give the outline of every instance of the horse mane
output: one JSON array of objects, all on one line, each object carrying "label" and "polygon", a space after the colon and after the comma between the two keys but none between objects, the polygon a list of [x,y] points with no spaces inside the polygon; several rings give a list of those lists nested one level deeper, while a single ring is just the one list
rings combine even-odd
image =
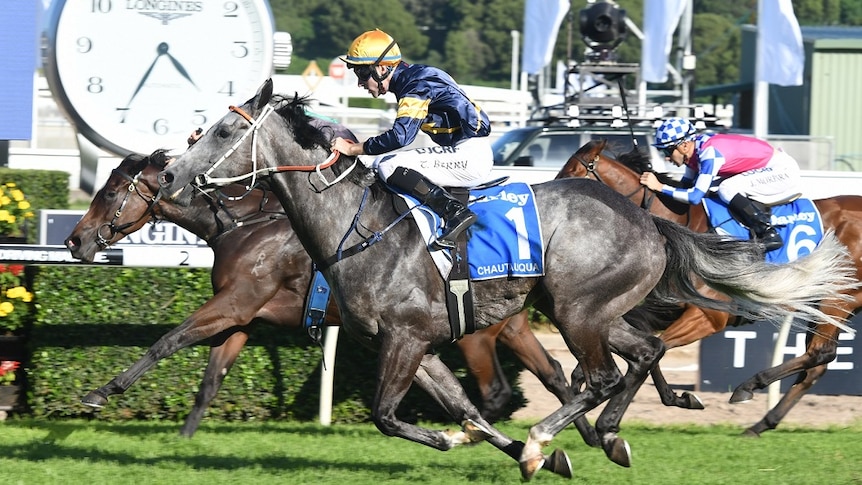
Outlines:
[{"label": "horse mane", "polygon": [[621,154],[617,156],[617,160],[625,166],[639,174],[652,170],[652,165],[648,151],[640,148],[641,147],[637,147],[626,153]]},{"label": "horse mane", "polygon": [[[617,161],[639,175],[653,170],[650,156],[648,150],[639,147],[626,153],[621,154],[616,157]],[[669,175],[664,173],[653,172],[657,179],[663,184],[670,185],[675,187],[679,185],[678,181],[674,179]]]},{"label": "horse mane", "polygon": [[141,172],[150,162],[150,158],[144,155],[136,153],[131,153],[123,159],[117,169],[125,171],[128,174],[134,175]]},{"label": "horse mane", "polygon": [[155,166],[160,169],[164,169],[167,164],[167,161],[173,157],[168,154],[167,150],[161,148],[156,150],[149,155],[149,163]]},{"label": "horse mane", "polygon": [[281,116],[288,124],[291,128],[294,134],[294,139],[303,149],[308,150],[318,147],[328,150],[331,148],[331,141],[327,135],[317,127],[310,123],[312,118],[306,112],[309,102],[309,96],[301,96],[296,92],[292,98],[284,95],[273,95],[271,103],[275,108],[275,112]]}]

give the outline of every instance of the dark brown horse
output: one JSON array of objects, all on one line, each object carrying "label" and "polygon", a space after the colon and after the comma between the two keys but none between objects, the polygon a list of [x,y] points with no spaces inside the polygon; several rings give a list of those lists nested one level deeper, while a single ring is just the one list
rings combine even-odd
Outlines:
[{"label": "dark brown horse", "polygon": [[[276,198],[258,188],[239,200],[199,197],[192,207],[180,207],[159,198],[156,176],[164,167],[164,155],[158,152],[149,157],[130,155],[115,169],[103,188],[95,196],[88,211],[67,238],[66,244],[74,257],[90,263],[96,252],[136,231],[152,220],[172,221],[207,241],[215,253],[212,274],[214,296],[180,325],[158,340],[142,358],[102,387],[84,396],[83,403],[97,408],[105,405],[110,395],[122,393],[160,360],[193,343],[212,337],[209,362],[194,405],[181,430],[183,436],[192,436],[211,402],[248,338],[245,327],[254,320],[299,329],[303,324],[303,309],[312,274],[311,260],[302,247]],[[513,391],[504,377],[496,352],[497,341],[506,345],[543,384],[562,401],[572,398],[561,365],[547,353],[530,329],[525,310],[497,324],[465,337],[458,342],[468,367],[477,380],[484,404],[483,414],[491,419],[500,418]],[[326,324],[340,325],[337,307],[329,304]],[[234,185],[225,189],[225,194],[239,196],[247,190]],[[254,264],[262,258],[271,263]],[[243,301],[245,305],[233,305],[234,301]]]},{"label": "dark brown horse", "polygon": [[[604,140],[590,142],[577,151],[558,174],[557,178],[582,177],[595,179],[607,185],[655,215],[674,221],[700,232],[707,231],[707,220],[703,207],[680,203],[660,194],[656,194],[639,183],[640,172],[651,169],[646,158],[634,151],[614,158]],[[746,402],[754,397],[753,391],[766,388],[770,384],[788,376],[797,375],[796,381],[778,403],[758,422],[744,432],[749,435],[758,436],[764,431],[774,429],[792,408],[827,370],[827,364],[836,358],[837,340],[840,329],[830,324],[819,324],[807,336],[807,352],[777,366],[760,372],[737,387],[731,396],[730,403]],[[686,305],[681,315],[674,315],[675,319],[651,319],[647,330],[662,331],[660,336],[669,348],[686,345],[723,330],[727,325],[740,323],[735,316],[723,312]],[[862,282],[862,196],[838,196],[813,201],[821,214],[824,228],[833,231],[841,243],[847,247],[856,266],[856,279]],[[664,404],[690,408],[703,408],[699,401],[688,393],[677,397],[656,366],[652,374]],[[837,302],[835,306],[825,305],[824,312],[840,317],[853,312],[862,306],[862,288],[848,292],[852,300]],[[663,183],[669,183],[667,177],[657,174]]]}]

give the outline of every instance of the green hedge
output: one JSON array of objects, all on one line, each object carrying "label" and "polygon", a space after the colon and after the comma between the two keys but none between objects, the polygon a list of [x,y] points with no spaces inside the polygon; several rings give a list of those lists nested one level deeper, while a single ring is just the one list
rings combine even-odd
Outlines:
[{"label": "green hedge", "polygon": [[[40,267],[35,283],[37,314],[30,341],[34,353],[30,365],[28,402],[34,416],[79,418],[88,415],[91,411],[78,403],[85,394],[105,383],[146,353],[146,348],[174,326],[184,319],[211,295],[208,270],[92,267]],[[252,420],[276,418],[311,420],[317,417],[322,352],[301,329],[279,328],[267,325],[254,325],[248,343],[207,413],[211,419]],[[190,409],[207,361],[208,347],[198,344],[164,360],[122,395],[113,397],[99,414],[100,419],[183,419]],[[336,357],[333,420],[337,422],[367,422],[375,383],[375,354],[356,344],[342,332]],[[406,419],[449,420],[423,392],[413,389],[398,412]],[[443,350],[441,356],[455,368],[475,402],[479,402],[478,392],[455,346]],[[506,349],[501,349],[508,380],[513,383],[521,368]],[[518,391],[508,412],[515,411],[526,402]]]},{"label": "green hedge", "polygon": [[[69,209],[69,173],[60,171],[12,169],[0,166],[0,185],[13,182],[22,190],[34,211],[45,208],[62,209]],[[38,219],[28,228],[26,237],[29,243],[35,243],[37,239],[37,233]]]}]

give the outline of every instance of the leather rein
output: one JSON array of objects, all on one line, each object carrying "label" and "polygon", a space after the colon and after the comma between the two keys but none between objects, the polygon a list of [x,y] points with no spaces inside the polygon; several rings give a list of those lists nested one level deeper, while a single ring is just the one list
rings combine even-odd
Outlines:
[{"label": "leather rein", "polygon": [[[356,160],[349,169],[332,181],[327,181],[321,170],[331,167],[338,161],[340,152],[333,150],[330,155],[323,163],[315,165],[293,165],[257,168],[257,133],[264,121],[276,110],[273,106],[268,104],[263,109],[259,117],[255,119],[239,107],[233,105],[229,107],[230,111],[238,114],[249,123],[251,128],[247,131],[204,173],[197,175],[194,179],[192,184],[200,189],[213,185],[221,186],[251,178],[251,183],[246,187],[253,187],[259,174],[264,176],[276,173],[293,171],[317,173],[319,178],[327,188],[337,183],[348,175],[356,165]],[[211,177],[213,171],[239,148],[239,147],[250,135],[252,139],[252,170],[248,174],[232,177],[225,177],[221,178]]]}]

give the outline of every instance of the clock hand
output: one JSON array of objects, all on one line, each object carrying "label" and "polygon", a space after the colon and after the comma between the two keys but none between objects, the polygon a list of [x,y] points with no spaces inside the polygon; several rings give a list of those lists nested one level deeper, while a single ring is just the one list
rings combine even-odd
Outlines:
[{"label": "clock hand", "polygon": [[190,77],[188,73],[181,63],[168,52],[168,48],[165,43],[165,53],[179,73],[191,83],[195,88],[199,89]]},{"label": "clock hand", "polygon": [[157,55],[156,57],[140,81],[136,89],[132,95],[126,107],[128,109],[132,102],[143,86],[151,73],[159,58],[167,52],[168,47],[166,43],[160,43],[157,49]]}]

